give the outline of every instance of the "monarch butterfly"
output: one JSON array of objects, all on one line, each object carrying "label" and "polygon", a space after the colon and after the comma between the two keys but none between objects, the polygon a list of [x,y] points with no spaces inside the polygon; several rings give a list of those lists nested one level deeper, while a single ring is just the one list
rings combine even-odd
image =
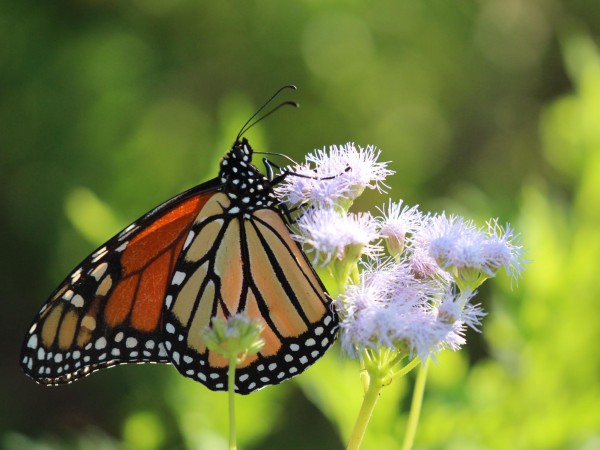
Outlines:
[{"label": "monarch butterfly", "polygon": [[273,187],[291,173],[265,176],[252,163],[253,150],[246,138],[240,138],[251,121],[283,88],[257,111],[241,130],[229,152],[221,159],[219,176],[171,198],[137,220],[92,253],[54,291],[35,319],[23,343],[21,363],[25,373],[39,383],[49,385],[69,383],[100,369],[127,363],[171,363],[182,374],[214,390],[226,390],[228,361],[206,348],[200,335],[214,317],[224,318],[239,312],[263,322],[264,347],[257,355],[249,356],[236,370],[236,393],[247,394],[268,385],[277,384],[302,372],[324,354],[334,341],[338,319],[330,304],[325,288],[298,244],[291,239],[288,216],[273,193]]}]

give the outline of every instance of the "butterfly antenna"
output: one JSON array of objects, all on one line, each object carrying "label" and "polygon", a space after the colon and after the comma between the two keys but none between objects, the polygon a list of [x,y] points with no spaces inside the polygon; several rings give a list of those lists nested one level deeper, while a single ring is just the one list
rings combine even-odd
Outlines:
[{"label": "butterfly antenna", "polygon": [[[282,107],[289,105],[289,106],[293,106],[297,108],[299,107],[299,104],[295,102],[291,101],[285,101],[287,102],[283,102],[274,108],[257,119],[249,125],[244,129],[242,134],[246,132],[250,129],[255,125],[281,108]],[[240,135],[239,134],[238,139],[242,136]]]},{"label": "butterfly antenna", "polygon": [[252,127],[265,118],[270,115],[283,106],[290,105],[298,107],[297,103],[289,101],[281,103],[270,111],[265,114],[252,122],[255,118],[258,115],[283,91],[287,89],[291,89],[295,90],[297,89],[295,85],[289,84],[290,85],[285,85],[280,88],[258,109],[245,123],[241,128],[235,140],[238,141],[242,135],[246,132]]}]

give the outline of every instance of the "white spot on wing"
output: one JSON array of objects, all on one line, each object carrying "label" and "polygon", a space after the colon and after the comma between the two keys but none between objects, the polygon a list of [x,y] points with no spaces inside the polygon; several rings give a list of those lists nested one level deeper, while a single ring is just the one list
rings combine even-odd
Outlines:
[{"label": "white spot on wing", "polygon": [[105,247],[103,247],[93,254],[92,262],[96,262],[103,258],[108,252],[107,248]]},{"label": "white spot on wing", "polygon": [[176,271],[174,275],[173,274],[172,284],[177,285],[181,285],[181,284],[185,279],[186,275],[185,273],[180,271]]},{"label": "white spot on wing", "polygon": [[33,349],[35,349],[36,348],[38,344],[38,340],[37,335],[32,335],[29,339],[27,343],[27,347]]},{"label": "white spot on wing", "polygon": [[126,238],[133,232],[137,229],[137,227],[135,223],[130,225],[122,231],[119,235],[118,240],[121,241]]},{"label": "white spot on wing", "polygon": [[102,337],[101,337],[97,339],[95,343],[95,348],[98,350],[100,350],[106,347],[107,343],[106,338]]},{"label": "white spot on wing", "polygon": [[167,353],[164,346],[163,347],[162,343],[160,344],[159,345],[159,351],[158,355],[161,357],[166,357],[167,355]]},{"label": "white spot on wing", "polygon": [[193,230],[189,230],[191,231],[189,232],[183,247],[184,251],[189,246],[193,239],[195,235],[195,233]]}]

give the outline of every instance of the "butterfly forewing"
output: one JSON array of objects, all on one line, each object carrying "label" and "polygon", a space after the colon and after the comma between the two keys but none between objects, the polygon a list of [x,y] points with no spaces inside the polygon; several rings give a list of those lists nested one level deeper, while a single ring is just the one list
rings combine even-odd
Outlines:
[{"label": "butterfly forewing", "polygon": [[162,340],[162,311],[166,287],[192,222],[203,205],[213,193],[202,193],[201,186],[195,189],[173,198],[135,222],[90,255],[66,278],[51,296],[34,321],[24,342],[21,363],[26,373],[38,382],[45,384],[59,384],[71,382],[98,369],[124,363],[145,362],[169,362]]}]

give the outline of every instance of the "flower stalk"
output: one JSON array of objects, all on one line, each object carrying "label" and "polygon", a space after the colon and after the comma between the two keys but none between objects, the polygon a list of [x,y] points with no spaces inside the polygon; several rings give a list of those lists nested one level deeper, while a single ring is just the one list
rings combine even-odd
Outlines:
[{"label": "flower stalk", "polygon": [[383,387],[381,380],[370,378],[369,384],[364,396],[363,401],[358,416],[348,443],[347,450],[358,450],[361,444],[378,399]]},{"label": "flower stalk", "polygon": [[235,401],[236,366],[242,363],[250,355],[258,353],[264,345],[264,341],[260,336],[264,327],[263,322],[250,319],[241,313],[230,316],[226,319],[213,318],[210,326],[205,329],[202,334],[203,339],[208,349],[217,353],[228,360],[228,395],[229,423],[229,450],[237,450],[236,437]]},{"label": "flower stalk", "polygon": [[228,376],[228,395],[229,417],[229,450],[237,450],[236,437],[236,431],[235,408],[235,371],[237,363],[237,358],[232,357],[229,361]]},{"label": "flower stalk", "polygon": [[420,417],[428,369],[430,360],[428,359],[425,363],[420,366],[415,383],[412,400],[404,439],[402,447],[402,450],[411,450],[413,445]]}]

